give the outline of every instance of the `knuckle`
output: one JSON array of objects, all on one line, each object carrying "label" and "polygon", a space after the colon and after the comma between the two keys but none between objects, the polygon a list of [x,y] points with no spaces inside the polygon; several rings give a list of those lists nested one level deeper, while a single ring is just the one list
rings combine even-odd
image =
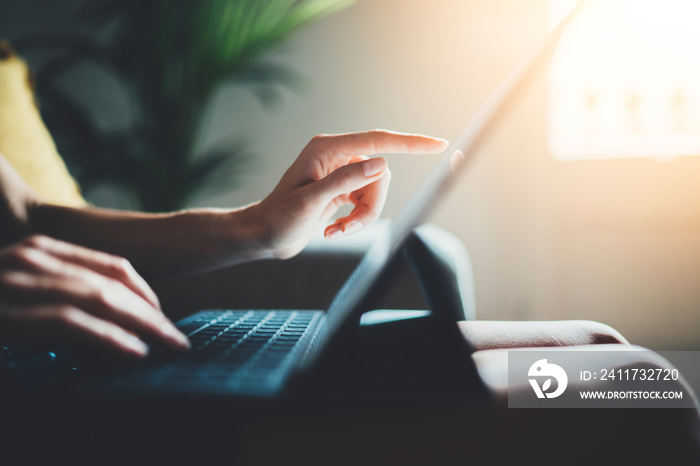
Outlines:
[{"label": "knuckle", "polygon": [[348,175],[346,171],[346,170],[341,169],[337,169],[331,173],[331,178],[334,183],[338,184],[342,184],[346,183],[348,179]]},{"label": "knuckle", "polygon": [[310,153],[318,156],[322,154],[338,155],[338,149],[334,141],[334,135],[330,134],[319,134],[312,139],[310,143]]},{"label": "knuckle", "polygon": [[382,147],[385,140],[389,133],[385,130],[376,128],[369,131],[376,148],[378,150]]},{"label": "knuckle", "polygon": [[56,306],[53,318],[53,320],[59,325],[66,328],[69,328],[77,326],[79,321],[81,311],[74,307],[66,304]]},{"label": "knuckle", "polygon": [[346,170],[338,169],[331,173],[331,180],[332,184],[342,188],[348,185],[351,180],[349,173],[348,174]]},{"label": "knuckle", "polygon": [[308,192],[304,192],[297,196],[296,203],[296,207],[298,211],[304,214],[314,212],[317,207],[318,202],[318,198],[314,193]]},{"label": "knuckle", "polygon": [[96,287],[89,292],[91,301],[102,308],[111,306],[111,293],[107,287]]},{"label": "knuckle", "polygon": [[379,219],[381,211],[381,209],[373,205],[363,204],[364,209],[362,211],[358,216],[357,219],[361,221],[365,226]]},{"label": "knuckle", "polygon": [[116,256],[112,256],[109,265],[110,270],[116,275],[121,277],[129,275],[133,268],[129,260],[125,258]]},{"label": "knuckle", "polygon": [[21,267],[31,266],[37,264],[35,250],[31,247],[21,244],[11,250],[8,254],[7,258],[9,259],[10,263],[16,266]]},{"label": "knuckle", "polygon": [[327,142],[327,137],[329,137],[325,134],[319,134],[315,136],[309,141],[309,142],[306,147],[307,150],[312,150],[316,149],[319,145],[324,144]]},{"label": "knuckle", "polygon": [[48,247],[53,240],[47,236],[38,234],[34,234],[24,239],[23,243],[26,247],[38,249],[44,249]]},{"label": "knuckle", "polygon": [[303,195],[299,195],[297,198],[297,207],[302,211],[306,211],[312,207],[313,201],[313,196],[305,193]]},{"label": "knuckle", "polygon": [[376,209],[373,209],[367,214],[366,223],[370,223],[374,222],[378,220],[380,216],[380,212]]}]

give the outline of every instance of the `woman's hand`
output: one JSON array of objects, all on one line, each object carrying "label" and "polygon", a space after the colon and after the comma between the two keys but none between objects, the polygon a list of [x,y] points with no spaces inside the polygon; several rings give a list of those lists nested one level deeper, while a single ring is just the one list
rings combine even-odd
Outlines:
[{"label": "woman's hand", "polygon": [[[54,205],[39,198],[0,155],[0,226],[6,218],[12,234],[0,229],[0,245],[12,243],[29,234],[41,234],[127,258],[141,273],[154,277],[206,271],[252,260],[267,258],[288,258],[297,254],[320,229],[325,228],[325,237],[331,239],[356,232],[378,218],[385,202],[390,176],[386,160],[380,157],[366,158],[374,154],[397,153],[427,154],[443,152],[447,146],[447,141],[426,136],[375,130],[369,132],[316,136],[303,150],[268,197],[254,205],[235,209],[193,209],[169,213],[153,214],[94,208],[74,208]],[[330,223],[340,206],[347,203],[355,205],[351,213]]]},{"label": "woman's hand", "polygon": [[134,333],[177,350],[186,350],[189,346],[187,338],[163,315],[156,295],[125,259],[42,236],[33,236],[0,250],[0,342],[68,341],[133,357],[144,357],[148,352],[148,348]]},{"label": "woman's hand", "polygon": [[[287,258],[299,253],[321,226],[325,226],[325,238],[330,239],[357,232],[379,217],[384,204],[390,180],[390,175],[385,158],[367,158],[371,155],[393,153],[430,154],[443,152],[449,144],[445,140],[419,135],[374,130],[369,132],[317,136],[306,146],[270,195],[259,203],[247,209],[252,223],[259,226],[258,235],[262,246],[275,257]],[[351,214],[327,224],[340,206],[347,203],[355,204]]]}]

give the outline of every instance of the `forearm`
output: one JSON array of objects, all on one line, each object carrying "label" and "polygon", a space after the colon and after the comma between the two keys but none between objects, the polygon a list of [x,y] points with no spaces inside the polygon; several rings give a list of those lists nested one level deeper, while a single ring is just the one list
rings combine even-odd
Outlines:
[{"label": "forearm", "polygon": [[37,203],[29,209],[28,222],[28,232],[34,234],[42,234],[127,258],[143,275],[160,276],[204,271],[250,260],[271,257],[270,252],[260,244],[261,233],[250,208],[228,210],[216,209],[197,209],[165,214],[151,214],[95,208],[73,208]]},{"label": "forearm", "polygon": [[[126,258],[143,274],[152,276],[178,274],[208,270],[254,259],[292,257],[304,248],[314,234],[325,226],[325,236],[330,239],[357,231],[378,218],[385,201],[390,176],[385,159],[380,157],[367,159],[367,155],[394,153],[440,153],[448,146],[447,141],[423,136],[377,130],[360,133],[315,136],[306,146],[272,192],[258,204],[235,210],[205,209],[184,211],[167,214],[149,214],[92,208],[68,208],[42,202],[0,156],[0,219],[11,218],[12,232],[8,238],[30,234],[42,234]],[[356,206],[350,214],[328,223],[340,206],[350,202]]]}]

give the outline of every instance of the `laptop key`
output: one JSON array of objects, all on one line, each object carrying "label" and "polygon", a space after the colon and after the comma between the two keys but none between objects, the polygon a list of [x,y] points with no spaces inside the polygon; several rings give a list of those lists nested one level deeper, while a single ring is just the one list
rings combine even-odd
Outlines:
[{"label": "laptop key", "polygon": [[223,313],[209,312],[200,314],[178,328],[187,328],[192,350],[187,355],[162,361],[153,361],[154,365],[140,375],[134,373],[133,380],[150,381],[153,387],[178,387],[185,390],[199,386],[209,389],[251,394],[274,393],[290,372],[299,341],[305,337],[310,322],[309,315],[295,311],[231,311]]}]

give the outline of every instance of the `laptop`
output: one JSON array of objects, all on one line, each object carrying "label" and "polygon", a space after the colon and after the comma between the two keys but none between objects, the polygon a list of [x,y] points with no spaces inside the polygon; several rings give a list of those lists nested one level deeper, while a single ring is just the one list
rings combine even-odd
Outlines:
[{"label": "laptop", "polygon": [[[543,43],[531,57],[523,61],[500,85],[471,120],[399,214],[386,228],[368,250],[355,270],[338,292],[327,310],[208,310],[197,313],[176,323],[177,327],[188,336],[192,344],[192,351],[185,356],[156,355],[144,364],[125,368],[98,381],[93,387],[97,391],[144,394],[219,395],[229,397],[275,397],[288,392],[294,381],[312,380],[315,374],[328,373],[328,368],[341,366],[340,361],[354,341],[361,315],[369,310],[390,277],[393,264],[408,246],[414,233],[449,187],[474,157],[482,143],[523,89],[528,79],[544,64],[548,62],[564,29],[579,12],[583,1],[548,34]],[[453,324],[458,317],[436,305],[431,311],[436,317]],[[396,344],[390,333],[379,337],[386,340],[377,348],[386,348]],[[460,149],[464,157],[453,155]]]}]

